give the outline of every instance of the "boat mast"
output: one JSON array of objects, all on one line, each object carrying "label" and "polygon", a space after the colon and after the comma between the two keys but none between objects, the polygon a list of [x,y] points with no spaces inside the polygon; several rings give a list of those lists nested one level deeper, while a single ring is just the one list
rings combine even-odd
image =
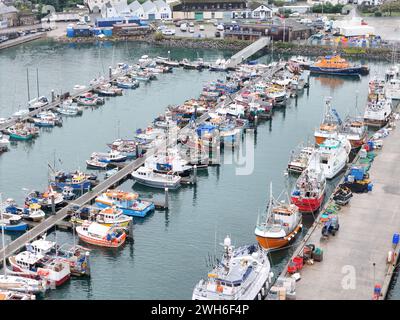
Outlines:
[{"label": "boat mast", "polygon": [[272,192],[272,180],[270,183],[270,190],[269,201],[268,206],[266,220],[266,222],[267,224],[272,214],[273,197]]},{"label": "boat mast", "polygon": [[30,96],[30,92],[29,77],[29,72],[28,67],[26,71],[27,77],[27,85],[28,101],[29,101],[31,100]]},{"label": "boat mast", "polygon": [[39,90],[39,81],[38,68],[36,68],[36,74],[37,88],[37,97],[39,98],[40,95]]},{"label": "boat mast", "polygon": [[2,240],[3,258],[3,269],[4,277],[6,277],[6,260],[5,243],[5,234],[4,236],[5,230],[5,224],[3,218],[3,206],[2,199],[2,195],[0,192],[0,216],[1,222]]}]

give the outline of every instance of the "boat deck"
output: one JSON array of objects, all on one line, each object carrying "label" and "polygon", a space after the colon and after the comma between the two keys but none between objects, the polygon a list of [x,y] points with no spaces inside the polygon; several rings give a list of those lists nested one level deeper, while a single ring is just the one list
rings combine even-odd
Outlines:
[{"label": "boat deck", "polygon": [[[354,193],[350,203],[339,211],[339,218],[340,228],[336,236],[330,235],[328,240],[321,240],[322,224],[318,224],[306,244],[313,244],[323,250],[323,262],[314,262],[314,265],[305,265],[301,271],[301,280],[296,283],[296,299],[301,300],[346,300],[353,299],[372,300],[375,284],[379,284],[383,287],[381,299],[385,298],[393,271],[393,265],[386,263],[389,250],[393,250],[392,239],[394,233],[399,232],[400,218],[400,204],[398,200],[400,193],[400,168],[397,164],[400,160],[400,129],[395,129],[384,141],[384,147],[378,154],[373,163],[369,172],[374,186],[372,192],[361,194]],[[399,254],[399,245],[395,251]]]}]

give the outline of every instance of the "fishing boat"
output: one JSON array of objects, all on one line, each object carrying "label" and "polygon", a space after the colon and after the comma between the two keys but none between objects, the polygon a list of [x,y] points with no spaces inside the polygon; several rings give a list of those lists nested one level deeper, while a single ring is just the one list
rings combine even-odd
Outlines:
[{"label": "fishing boat", "polygon": [[116,79],[116,85],[118,88],[129,89],[136,89],[138,86],[139,88],[139,81],[137,80],[133,80],[127,77],[121,77]]},{"label": "fishing boat", "polygon": [[210,71],[222,71],[224,72],[228,70],[228,61],[227,61],[224,59],[217,59],[215,63],[210,65],[209,68]]},{"label": "fishing boat", "polygon": [[33,191],[28,194],[24,202],[28,205],[35,203],[39,204],[42,208],[43,209],[48,211],[52,210],[53,204],[55,209],[62,208],[65,204],[64,198],[62,194],[62,193],[55,191],[51,185],[50,185],[46,191],[42,193],[38,191]]},{"label": "fishing boat", "polygon": [[180,175],[181,176],[188,176],[192,170],[192,166],[188,164],[187,160],[182,158],[178,149],[179,148],[168,148],[167,152],[160,152],[154,155],[147,158],[145,162],[145,166],[149,168],[153,169],[154,172],[159,173],[167,174],[167,173]]},{"label": "fishing boat", "polygon": [[323,201],[325,194],[326,183],[326,179],[323,173],[317,154],[314,152],[310,159],[309,165],[301,174],[299,178],[298,178],[291,194],[291,202],[297,206],[301,212],[314,212],[319,209]]},{"label": "fishing boat", "polygon": [[6,231],[13,232],[22,232],[26,230],[27,230],[28,226],[26,223],[22,222],[22,217],[19,215],[7,212],[3,212],[2,214],[2,218],[0,220],[0,227]]},{"label": "fishing boat", "polygon": [[336,176],[345,168],[348,161],[348,157],[351,150],[351,145],[347,138],[342,136],[338,136],[337,138],[331,138],[327,139],[316,149],[322,170],[324,175],[326,179],[332,179]]},{"label": "fishing boat", "polygon": [[100,224],[96,222],[91,222],[87,221],[81,226],[77,226],[76,229],[79,238],[83,241],[90,244],[103,247],[117,248],[124,244],[126,239],[126,233],[124,228],[114,226],[110,227]]},{"label": "fishing boat", "polygon": [[136,193],[120,191],[121,190],[106,190],[108,191],[99,195],[95,200],[96,205],[101,208],[111,208],[115,207],[116,209],[121,210],[123,214],[128,216],[145,217],[149,212],[154,211],[155,207],[154,203],[148,201],[140,200],[138,194]]},{"label": "fishing boat", "polygon": [[364,115],[364,121],[368,126],[377,127],[382,127],[387,124],[392,114],[392,103],[390,99],[380,98],[377,96],[376,100],[370,101],[367,103]]},{"label": "fishing boat", "polygon": [[367,127],[361,117],[349,117],[345,119],[345,120],[340,130],[340,134],[345,136],[351,144],[352,148],[355,149],[359,148],[367,142],[368,132]]},{"label": "fishing boat", "polygon": [[139,151],[137,148],[137,144],[135,140],[129,139],[116,139],[116,140],[109,144],[106,145],[112,150],[118,151],[129,159],[133,159],[137,157]]},{"label": "fishing boat", "polygon": [[388,99],[396,100],[400,100],[400,78],[393,78],[389,80],[388,81],[385,86],[385,94]]},{"label": "fishing boat", "polygon": [[43,107],[49,104],[49,101],[47,97],[43,96],[35,98],[28,102],[28,108],[29,112],[34,111]]},{"label": "fishing boat", "polygon": [[329,97],[325,99],[325,109],[324,113],[323,118],[319,127],[319,128],[314,131],[315,143],[318,145],[324,143],[325,139],[332,138],[336,137],[339,131],[342,122],[338,114],[335,109],[331,105],[331,98]]},{"label": "fishing boat", "polygon": [[127,160],[127,157],[119,152],[114,150],[112,150],[106,153],[100,153],[96,152],[92,153],[91,158],[94,159],[98,160],[99,162],[110,163],[116,163],[123,162]]},{"label": "fishing boat", "polygon": [[92,182],[89,178],[90,176],[78,170],[76,172],[70,173],[60,172],[56,172],[54,175],[54,183],[57,188],[62,189],[65,187],[70,187],[75,190],[87,190],[91,188]]},{"label": "fishing boat", "polygon": [[77,105],[79,106],[83,106],[85,107],[102,105],[106,102],[105,101],[103,97],[98,97],[98,96],[91,93],[87,93],[77,98]]},{"label": "fishing boat", "polygon": [[20,119],[28,116],[29,114],[29,110],[27,109],[23,109],[21,110],[16,111],[18,112],[13,113],[12,117],[18,119]]},{"label": "fishing boat", "polygon": [[[113,226],[124,227],[128,227],[132,221],[132,217],[123,214],[123,210],[115,207],[108,207],[110,208],[105,208],[101,210],[90,215],[89,220],[94,221],[98,223],[109,227]],[[87,220],[82,220],[74,218],[71,218],[71,221],[74,222],[83,224]]]},{"label": "fishing boat", "polygon": [[32,294],[18,292],[13,290],[0,290],[0,301],[4,301],[8,300],[12,301],[29,300],[36,300],[36,296]]},{"label": "fishing boat", "polygon": [[30,243],[26,244],[26,251],[49,258],[54,258],[59,259],[68,263],[70,267],[71,274],[77,276],[90,275],[90,262],[89,258],[90,254],[90,250],[78,245],[74,245],[66,244],[59,246],[56,242],[47,240],[45,235],[40,238]]},{"label": "fishing boat", "polygon": [[13,126],[9,127],[6,131],[6,132],[9,136],[10,140],[23,141],[25,141],[33,139],[35,135],[35,132],[24,124],[22,123],[18,123]]},{"label": "fishing boat", "polygon": [[83,107],[78,106],[71,104],[73,103],[64,102],[57,110],[57,112],[63,115],[68,116],[74,116],[81,115],[83,112]]},{"label": "fishing boat", "polygon": [[143,166],[132,172],[132,177],[139,183],[146,186],[156,188],[161,188],[176,189],[180,187],[181,176],[172,174],[166,174],[156,173],[153,169]]},{"label": "fishing boat", "polygon": [[307,57],[301,56],[294,56],[289,59],[289,62],[292,62],[299,65],[299,67],[305,70],[311,69],[310,68],[310,67],[314,62]]},{"label": "fishing boat", "polygon": [[3,290],[10,290],[18,292],[23,293],[39,294],[45,292],[47,288],[46,281],[32,279],[20,276],[17,276],[6,274],[0,276],[0,295]]},{"label": "fishing boat", "polygon": [[311,73],[324,74],[338,75],[349,76],[356,76],[364,74],[369,70],[365,66],[357,65],[359,66],[352,65],[347,61],[339,55],[335,54],[317,58],[317,59],[314,63],[310,65],[309,69]]},{"label": "fishing boat", "polygon": [[260,300],[266,296],[270,288],[273,275],[268,257],[266,251],[254,244],[243,246],[236,248],[231,244],[231,240],[228,235],[222,244],[224,251],[222,258],[216,262],[207,278],[200,280],[193,290],[192,300]]},{"label": "fishing boat", "polygon": [[289,172],[300,173],[307,168],[309,161],[311,156],[315,150],[315,148],[311,146],[306,146],[301,148],[297,154],[293,149],[288,165],[288,170]]},{"label": "fishing boat", "polygon": [[75,199],[78,196],[74,193],[74,189],[72,187],[68,186],[64,186],[62,189],[61,193],[64,199],[68,201],[71,200]]},{"label": "fishing boat", "polygon": [[99,161],[100,160],[94,159],[88,159],[87,161],[86,159],[87,168],[90,169],[98,169],[103,170],[107,168],[108,167],[108,163]]},{"label": "fishing boat", "polygon": [[107,84],[103,84],[101,85],[97,88],[93,90],[96,93],[100,96],[110,96],[114,97],[115,96],[122,95],[123,91],[123,89],[115,87],[108,83]]},{"label": "fishing boat", "polygon": [[51,128],[55,126],[55,121],[53,119],[47,118],[34,118],[34,125],[38,127],[49,127]]},{"label": "fishing boat", "polygon": [[293,204],[286,203],[274,198],[272,192],[272,184],[271,182],[270,193],[270,198],[266,214],[262,219],[262,221],[258,221],[255,230],[256,239],[261,247],[267,250],[284,247],[292,241],[300,231],[302,227],[302,216],[297,206]]},{"label": "fishing boat", "polygon": [[179,65],[180,65],[178,61],[170,60],[169,58],[163,57],[158,56],[155,60],[156,63],[171,67],[179,67]]},{"label": "fishing boat", "polygon": [[20,272],[27,276],[34,278],[41,277],[46,279],[47,283],[51,285],[60,286],[68,280],[70,279],[71,272],[69,263],[63,259],[58,257],[54,258],[45,256],[28,251],[24,251],[8,258],[14,272]]},{"label": "fishing boat", "polygon": [[18,207],[13,199],[10,198],[5,201],[6,205],[5,209],[7,213],[11,213],[12,214],[21,216],[22,218],[36,222],[40,222],[41,221],[45,218],[45,214],[40,205],[36,203],[31,203],[28,207],[28,205],[23,208]]},{"label": "fishing boat", "polygon": [[1,134],[0,132],[0,153],[3,152],[7,151],[9,148],[10,144],[9,137]]}]

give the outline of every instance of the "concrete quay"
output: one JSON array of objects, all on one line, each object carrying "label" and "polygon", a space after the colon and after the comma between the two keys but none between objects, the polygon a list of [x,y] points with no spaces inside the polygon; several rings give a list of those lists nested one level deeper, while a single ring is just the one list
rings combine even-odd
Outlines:
[{"label": "concrete quay", "polygon": [[379,283],[382,287],[382,293],[379,299],[385,298],[394,271],[394,263],[387,263],[388,252],[393,251],[397,254],[396,261],[399,253],[399,245],[395,249],[392,244],[392,234],[400,232],[400,168],[398,164],[400,160],[400,129],[394,129],[384,140],[383,150],[377,152],[377,156],[373,162],[369,172],[371,180],[374,186],[372,192],[361,194],[354,193],[350,203],[338,212],[340,228],[336,236],[330,235],[328,240],[321,239],[322,224],[318,223],[308,239],[306,244],[313,244],[323,250],[323,262],[316,262],[312,265],[305,265],[301,271],[301,278],[296,284],[296,300],[372,300],[374,292],[374,286]]}]

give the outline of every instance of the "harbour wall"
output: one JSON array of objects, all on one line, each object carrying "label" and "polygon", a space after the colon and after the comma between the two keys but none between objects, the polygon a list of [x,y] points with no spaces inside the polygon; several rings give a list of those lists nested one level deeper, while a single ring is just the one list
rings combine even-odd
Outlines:
[{"label": "harbour wall", "polygon": [[[253,41],[229,39],[203,38],[163,37],[150,36],[148,37],[110,37],[106,39],[100,39],[92,37],[80,37],[68,38],[64,36],[56,39],[58,42],[75,43],[96,43],[104,41],[114,42],[131,41],[146,43],[157,46],[176,48],[208,49],[225,50],[232,50],[239,51],[253,43]],[[271,46],[267,47],[260,52],[262,54],[274,53],[274,54],[297,55],[318,56],[322,56],[327,54],[331,54],[335,51],[344,57],[357,59],[361,59],[391,61],[392,50],[386,47],[376,48],[369,48],[353,47],[349,48],[318,45],[309,45],[305,44],[276,42]]]}]

